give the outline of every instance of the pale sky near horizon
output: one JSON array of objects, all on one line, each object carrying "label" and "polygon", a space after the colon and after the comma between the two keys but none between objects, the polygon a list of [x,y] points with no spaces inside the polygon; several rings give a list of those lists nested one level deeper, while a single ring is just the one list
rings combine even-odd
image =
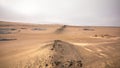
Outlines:
[{"label": "pale sky near horizon", "polygon": [[120,0],[0,0],[0,20],[3,21],[11,21],[24,22],[28,23],[45,24],[62,24],[79,25],[86,26],[84,25],[91,26],[120,26]]}]

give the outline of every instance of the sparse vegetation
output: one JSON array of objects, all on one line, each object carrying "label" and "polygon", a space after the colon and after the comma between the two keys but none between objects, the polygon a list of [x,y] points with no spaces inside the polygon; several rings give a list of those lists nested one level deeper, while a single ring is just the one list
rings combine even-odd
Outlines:
[{"label": "sparse vegetation", "polygon": [[18,39],[14,39],[4,38],[0,38],[0,41],[9,41],[16,40]]},{"label": "sparse vegetation", "polygon": [[95,34],[94,37],[106,38],[113,38],[117,36],[113,36],[108,34],[97,34],[99,35]]},{"label": "sparse vegetation", "polygon": [[0,34],[10,34],[18,32],[18,31],[20,31],[15,28],[0,28]]},{"label": "sparse vegetation", "polygon": [[94,29],[90,28],[85,28],[82,30],[89,31],[94,31]]},{"label": "sparse vegetation", "polygon": [[34,28],[31,30],[37,30],[39,31],[44,30],[48,30],[44,28]]}]

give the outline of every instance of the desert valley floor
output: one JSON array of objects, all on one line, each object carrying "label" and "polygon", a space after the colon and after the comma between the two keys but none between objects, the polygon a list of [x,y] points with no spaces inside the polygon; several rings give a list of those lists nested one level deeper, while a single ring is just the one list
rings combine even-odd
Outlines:
[{"label": "desert valley floor", "polygon": [[0,21],[0,68],[120,68],[120,27],[114,27],[86,26],[78,26],[60,25],[55,24],[50,25],[46,24],[32,25],[34,24],[26,24],[7,22]]}]

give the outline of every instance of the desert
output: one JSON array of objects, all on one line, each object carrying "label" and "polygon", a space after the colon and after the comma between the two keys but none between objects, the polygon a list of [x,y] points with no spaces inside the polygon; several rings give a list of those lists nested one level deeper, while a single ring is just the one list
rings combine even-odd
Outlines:
[{"label": "desert", "polygon": [[0,21],[0,68],[120,68],[120,27],[116,27],[96,26],[76,26],[71,25],[51,24],[27,24],[23,23],[13,22]]}]

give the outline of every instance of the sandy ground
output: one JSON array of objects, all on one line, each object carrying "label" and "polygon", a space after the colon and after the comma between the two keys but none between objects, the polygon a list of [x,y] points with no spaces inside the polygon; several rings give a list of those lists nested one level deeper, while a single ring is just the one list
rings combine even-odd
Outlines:
[{"label": "sandy ground", "polygon": [[87,26],[77,26],[59,25],[47,25],[43,24],[39,25],[26,24],[22,24],[7,22],[2,22],[1,20],[0,25],[0,68],[120,68],[120,27],[103,27],[91,26],[93,27]]}]

